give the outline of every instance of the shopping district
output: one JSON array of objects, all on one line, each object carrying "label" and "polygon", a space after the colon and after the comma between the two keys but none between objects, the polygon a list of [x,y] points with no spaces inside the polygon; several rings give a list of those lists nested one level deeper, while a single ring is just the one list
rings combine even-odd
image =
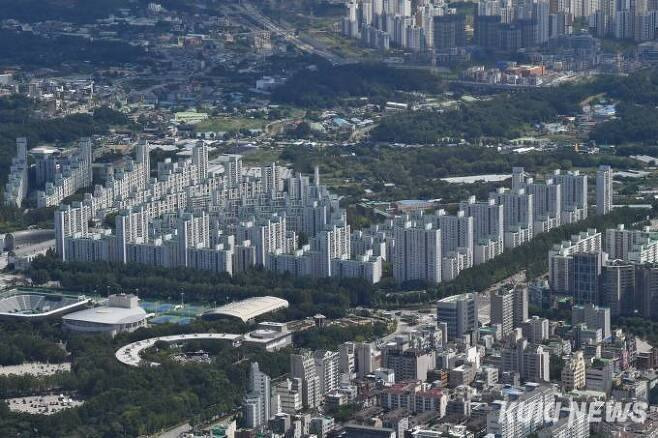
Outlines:
[{"label": "shopping district", "polygon": [[[140,340],[119,348],[115,358],[128,367],[161,365],[141,356],[157,345],[209,340],[264,351],[290,350],[290,374],[272,380],[253,361],[241,409],[212,428],[212,436],[479,437],[584,437],[599,433],[614,436],[655,436],[658,432],[658,413],[648,405],[655,384],[658,353],[647,342],[612,326],[611,319],[622,316],[656,317],[658,236],[651,226],[633,230],[622,225],[612,229],[583,231],[549,250],[549,276],[528,283],[522,273],[481,293],[470,292],[443,298],[430,307],[413,310],[358,309],[364,315],[332,320],[320,314],[303,321],[272,322],[266,317],[290,306],[286,300],[274,296],[254,297],[208,309],[198,316],[207,320],[225,319],[253,325],[248,333],[191,333]],[[323,185],[318,167],[311,177],[278,165],[247,167],[239,155],[221,155],[209,160],[207,143],[201,140],[190,142],[187,157],[151,164],[148,141],[134,144],[134,159],[126,159],[122,166],[103,165],[104,184],[92,188],[92,139],[80,139],[78,148],[64,157],[39,150],[28,180],[27,141],[19,137],[4,202],[20,205],[27,196],[34,196],[41,206],[54,206],[54,231],[41,238],[11,236],[12,245],[27,241],[9,262],[24,267],[40,254],[53,249],[59,259],[69,262],[111,261],[117,263],[189,268],[233,275],[258,267],[295,276],[354,278],[375,284],[381,281],[384,261],[391,264],[393,277],[399,282],[419,280],[434,284],[454,280],[461,271],[493,259],[558,226],[584,220],[590,215],[604,215],[613,209],[613,169],[602,165],[593,176],[573,171],[531,176],[521,168],[512,169],[511,188],[498,188],[486,199],[466,198],[454,214],[415,208],[360,231],[351,231],[337,198]],[[156,312],[147,311],[133,293],[117,294],[101,300],[21,288],[5,293],[0,303],[3,318],[24,319],[61,318],[64,330],[115,335],[149,325]],[[296,349],[292,342],[295,331],[319,330],[336,325],[386,324],[388,334],[372,342],[344,342],[335,350]],[[39,413],[53,413],[84,402],[64,397],[39,412],[40,401],[30,403]],[[553,319],[530,314],[529,309],[568,313],[571,320]],[[68,204],[61,201],[81,189],[88,189],[82,200]],[[595,187],[594,206],[587,197],[590,179]],[[331,415],[349,407],[348,415],[339,422]],[[8,400],[10,407],[21,410],[21,401]],[[205,353],[192,360],[210,360]]]}]

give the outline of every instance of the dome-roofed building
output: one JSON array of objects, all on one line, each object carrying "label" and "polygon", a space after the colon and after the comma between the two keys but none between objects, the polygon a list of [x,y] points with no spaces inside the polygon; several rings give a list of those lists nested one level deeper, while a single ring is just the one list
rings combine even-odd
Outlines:
[{"label": "dome-roofed building", "polygon": [[246,323],[260,316],[279,310],[287,308],[289,305],[288,301],[280,298],[268,296],[256,297],[246,299],[241,301],[233,302],[205,312],[202,316],[205,319],[219,319],[223,318],[232,319],[236,319]]},{"label": "dome-roofed building", "polygon": [[146,326],[146,319],[147,315],[144,309],[139,306],[139,298],[131,294],[119,294],[109,296],[107,305],[92,308],[69,314],[63,317],[64,327],[72,331],[90,333],[107,333],[113,336],[122,332],[131,332],[141,327]]}]

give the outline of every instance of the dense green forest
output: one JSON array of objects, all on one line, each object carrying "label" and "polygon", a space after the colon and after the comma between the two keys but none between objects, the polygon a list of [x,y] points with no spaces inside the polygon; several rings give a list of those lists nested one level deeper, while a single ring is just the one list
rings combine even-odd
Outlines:
[{"label": "dense green forest", "polygon": [[[156,368],[133,368],[120,364],[113,355],[119,346],[131,341],[159,335],[168,330],[227,330],[222,326],[215,327],[199,321],[196,326],[141,329],[137,332],[112,339],[106,336],[63,335],[72,363],[71,373],[45,378],[0,378],[0,398],[18,397],[40,391],[72,392],[85,401],[82,407],[47,416],[10,413],[6,404],[0,402],[0,436],[43,437],[93,437],[136,436],[155,432],[184,421],[197,421],[230,412],[239,404],[245,391],[249,362],[253,360],[258,361],[263,371],[275,378],[289,371],[288,350],[277,353],[263,353],[231,348],[228,344],[217,343],[215,359],[211,365],[190,364],[184,365],[167,362]],[[36,328],[28,324],[20,325],[2,322],[0,331],[10,330],[18,336],[34,336],[37,331],[41,334],[59,331],[54,323],[42,323]]]},{"label": "dense green forest", "polygon": [[613,326],[622,328],[626,331],[647,341],[654,346],[658,344],[658,322],[638,317],[618,317],[613,322]]},{"label": "dense green forest", "polygon": [[372,138],[377,141],[385,141],[411,143],[434,143],[443,138],[467,139],[472,140],[482,138],[514,138],[523,135],[532,125],[553,120],[558,114],[573,115],[580,111],[579,103],[587,97],[601,93],[614,86],[618,80],[606,77],[585,83],[564,86],[547,89],[535,89],[514,94],[499,94],[489,99],[471,103],[463,103],[457,108],[441,112],[427,111],[400,113],[384,118],[380,124],[372,133]]},{"label": "dense green forest", "polygon": [[591,137],[598,143],[603,144],[644,143],[651,143],[655,144],[658,139],[658,109],[653,105],[641,105],[624,103],[617,106],[617,118],[613,120],[603,123],[595,127],[591,133]]},{"label": "dense green forest", "polygon": [[27,22],[36,22],[48,20],[58,20],[79,23],[89,22],[101,18],[105,18],[112,12],[116,13],[119,8],[125,8],[130,6],[131,2],[128,0],[71,0],[67,1],[47,0],[22,0],[18,2],[13,0],[0,0],[0,16]]},{"label": "dense green forest", "polygon": [[382,337],[388,333],[388,329],[385,323],[377,323],[372,325],[341,327],[342,326],[331,326],[320,328],[314,328],[300,332],[295,333],[294,338],[294,346],[314,350],[321,349],[336,350],[339,345],[347,341],[360,342],[368,342]]},{"label": "dense green forest", "polygon": [[[0,0],[0,17],[11,18],[24,22],[32,23],[50,20],[56,20],[81,24],[88,23],[114,15],[119,15],[119,9],[144,10],[151,0],[22,0],[18,1],[12,0]],[[205,8],[202,2],[195,3],[184,0],[162,0],[157,2],[168,10],[193,11],[197,8]],[[208,4],[219,3],[215,0],[208,0]]]},{"label": "dense green forest", "polygon": [[655,105],[658,100],[658,69],[649,69],[634,74],[626,80],[621,81],[615,86],[606,91],[607,96],[618,101],[616,118],[596,126],[590,134],[591,138],[602,144],[615,144],[634,143],[655,145],[658,140],[658,110]]},{"label": "dense green forest", "polygon": [[658,70],[646,69],[624,78],[603,76],[590,81],[556,87],[534,89],[514,94],[498,94],[489,99],[471,103],[462,103],[458,108],[440,112],[424,111],[400,113],[385,118],[372,133],[372,138],[377,141],[384,141],[427,144],[436,142],[443,138],[475,140],[482,138],[504,139],[522,136],[536,123],[552,121],[557,115],[574,115],[580,112],[580,104],[588,97],[602,95],[619,104],[617,118],[598,125],[589,137],[599,143],[618,144],[638,142],[653,144],[658,137],[658,111],[655,106],[658,96]]},{"label": "dense green forest", "polygon": [[291,78],[283,85],[275,89],[272,95],[272,100],[276,103],[292,104],[305,107],[327,107],[336,105],[346,98],[368,97],[371,102],[381,103],[395,96],[397,92],[413,92],[440,93],[444,88],[442,80],[435,74],[422,70],[406,70],[393,68],[382,64],[354,64],[339,66],[333,66],[322,64],[318,69],[300,71]]},{"label": "dense green forest", "polygon": [[18,64],[25,67],[50,67],[65,64],[88,63],[97,67],[140,62],[145,53],[142,49],[122,41],[89,40],[74,36],[60,36],[48,38],[28,32],[18,32],[10,30],[0,30],[0,40],[4,42],[0,47],[0,58],[5,65],[11,65]]},{"label": "dense green forest", "polygon": [[32,334],[22,333],[11,333],[0,331],[0,365],[16,365],[25,362],[35,361],[53,363],[62,362],[66,357],[66,352],[55,342],[51,340],[47,340]]},{"label": "dense green forest", "polygon": [[52,226],[54,207],[35,209],[31,209],[27,211],[18,208],[1,205],[0,208],[0,233],[5,233],[19,230],[23,230],[30,226],[34,226],[38,228],[51,228]]}]

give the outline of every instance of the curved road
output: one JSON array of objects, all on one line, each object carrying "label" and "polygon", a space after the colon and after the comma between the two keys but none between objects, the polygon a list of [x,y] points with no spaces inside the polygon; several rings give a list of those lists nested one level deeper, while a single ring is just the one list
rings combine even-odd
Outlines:
[{"label": "curved road", "polygon": [[144,364],[150,366],[158,366],[159,364],[155,362],[146,362],[141,359],[141,353],[146,349],[153,347],[157,341],[162,341],[168,343],[173,343],[192,340],[218,340],[231,341],[234,345],[240,342],[242,335],[236,334],[214,333],[196,333],[194,334],[186,334],[165,336],[146,339],[129,344],[122,347],[115,353],[115,357],[122,363],[126,365],[136,367]]}]

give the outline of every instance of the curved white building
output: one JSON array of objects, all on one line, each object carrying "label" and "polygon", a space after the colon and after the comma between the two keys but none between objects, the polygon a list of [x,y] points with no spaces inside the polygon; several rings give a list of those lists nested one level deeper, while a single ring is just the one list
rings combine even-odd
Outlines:
[{"label": "curved white building", "polygon": [[108,305],[95,307],[66,315],[62,318],[64,322],[64,327],[72,331],[90,333],[107,333],[113,336],[122,332],[130,332],[142,327],[146,326],[146,319],[147,315],[144,309],[138,306],[139,299],[135,296],[122,294],[120,295],[110,295]]},{"label": "curved white building", "polygon": [[241,301],[230,303],[212,310],[208,311],[203,314],[203,319],[217,319],[221,318],[238,319],[243,322],[247,322],[254,319],[259,316],[289,307],[288,300],[270,296],[249,298]]}]

